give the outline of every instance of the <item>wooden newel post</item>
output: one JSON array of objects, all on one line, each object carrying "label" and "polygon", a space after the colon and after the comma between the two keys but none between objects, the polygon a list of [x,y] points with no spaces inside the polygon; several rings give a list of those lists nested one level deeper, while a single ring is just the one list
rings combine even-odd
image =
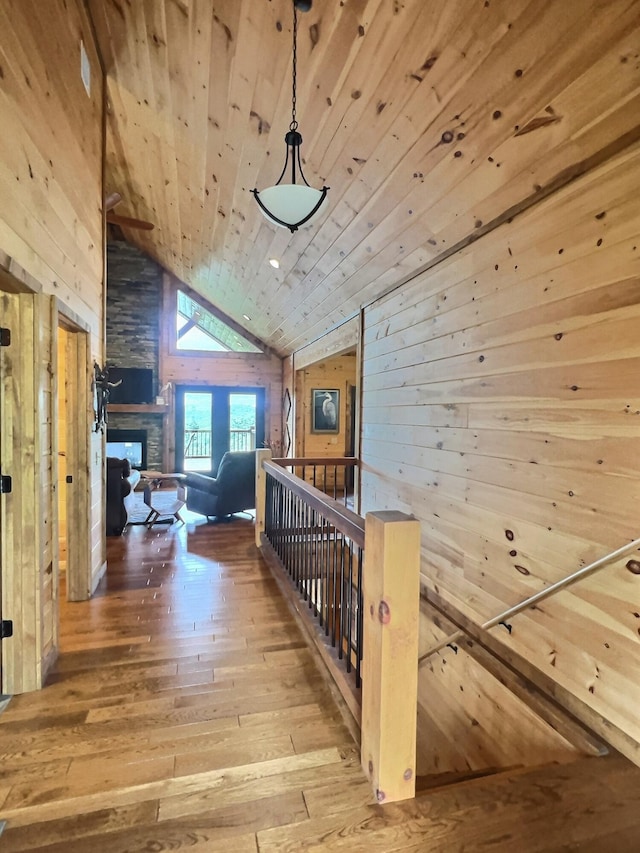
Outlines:
[{"label": "wooden newel post", "polygon": [[415,796],[419,612],[420,526],[418,521],[396,510],[368,513],[365,522],[365,569],[363,575],[363,601],[364,605],[363,636],[361,755],[363,769],[371,781],[378,801],[383,803],[410,798]]},{"label": "wooden newel post", "polygon": [[257,547],[261,547],[261,535],[265,529],[266,499],[266,473],[262,467],[263,460],[271,460],[272,456],[272,452],[270,448],[262,448],[256,450],[256,508],[255,531],[255,542]]}]

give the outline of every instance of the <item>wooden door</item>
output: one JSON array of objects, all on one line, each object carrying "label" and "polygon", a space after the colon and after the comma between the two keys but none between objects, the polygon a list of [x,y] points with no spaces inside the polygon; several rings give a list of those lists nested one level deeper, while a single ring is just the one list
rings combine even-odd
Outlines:
[{"label": "wooden door", "polygon": [[4,293],[0,294],[0,313],[4,324],[11,329],[11,346],[2,349],[2,463],[12,480],[12,493],[2,495],[2,606],[4,619],[13,619],[13,637],[2,644],[2,663],[3,693],[12,694],[39,689],[56,653],[53,618],[57,607],[55,580],[57,572],[55,533],[57,529],[57,507],[51,497],[53,493],[52,389],[55,375],[55,352],[51,348],[54,299],[40,294]]},{"label": "wooden door", "polygon": [[64,482],[59,482],[58,488],[64,490],[64,499],[67,587],[67,599],[73,601],[84,600],[90,597],[92,590],[91,557],[91,508],[86,498],[90,491],[90,439],[92,427],[92,419],[90,409],[90,360],[88,334],[66,325],[59,317],[59,332],[64,338],[64,363],[58,373],[58,383],[65,388],[58,398],[63,397],[64,413],[62,418],[59,403],[56,421],[58,425],[58,446],[65,450]]},{"label": "wooden door", "polygon": [[[10,344],[10,329],[0,328],[0,335],[0,473],[8,477],[10,473],[3,468],[3,435],[6,436],[7,432],[3,418],[3,405],[5,373],[4,364],[4,351]],[[2,617],[2,588],[3,566],[3,530],[6,522],[5,517],[5,488],[0,485],[0,621]],[[3,633],[0,629],[0,694],[3,694],[2,663],[2,639]],[[3,483],[8,487],[8,482],[3,479]]]}]

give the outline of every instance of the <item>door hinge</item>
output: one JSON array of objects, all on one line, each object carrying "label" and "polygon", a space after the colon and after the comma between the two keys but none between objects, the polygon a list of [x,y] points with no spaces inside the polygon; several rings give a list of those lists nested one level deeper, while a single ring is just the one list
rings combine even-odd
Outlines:
[{"label": "door hinge", "polygon": [[10,346],[11,342],[11,332],[9,328],[0,327],[0,347],[6,347]]},{"label": "door hinge", "polygon": [[12,491],[12,477],[8,475],[0,475],[0,494],[10,494]]},{"label": "door hinge", "polygon": [[13,620],[0,620],[0,639],[5,639],[9,638],[13,636]]}]

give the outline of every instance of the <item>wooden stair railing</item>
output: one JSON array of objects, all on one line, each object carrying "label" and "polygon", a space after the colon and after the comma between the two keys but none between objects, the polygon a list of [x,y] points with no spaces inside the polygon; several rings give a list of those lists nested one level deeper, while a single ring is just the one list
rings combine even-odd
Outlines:
[{"label": "wooden stair railing", "polygon": [[[256,471],[256,545],[260,548],[290,606],[299,617],[361,729],[361,761],[379,802],[391,802],[415,796],[416,762],[417,655],[418,651],[419,609],[420,527],[416,520],[400,512],[373,512],[362,518],[337,501],[282,468],[293,463],[311,463],[317,460],[271,460],[271,450],[257,450]],[[337,547],[364,551],[366,570],[348,575],[346,596],[343,574],[339,583],[315,561],[330,553],[334,560]],[[356,633],[356,680],[359,674],[359,654],[363,655],[361,692],[346,682],[343,670],[336,666],[336,658],[345,653],[347,671],[352,663],[352,633]],[[276,510],[283,509],[284,530],[274,529]],[[331,460],[322,463],[356,465],[355,459]],[[288,574],[303,598],[293,597]],[[319,586],[329,592],[328,598],[317,595]],[[337,616],[336,609],[346,604],[345,616]],[[292,554],[293,568],[282,564]],[[336,624],[340,626],[336,655]],[[357,604],[353,607],[352,596],[357,595]],[[309,616],[315,612],[320,624]]]}]

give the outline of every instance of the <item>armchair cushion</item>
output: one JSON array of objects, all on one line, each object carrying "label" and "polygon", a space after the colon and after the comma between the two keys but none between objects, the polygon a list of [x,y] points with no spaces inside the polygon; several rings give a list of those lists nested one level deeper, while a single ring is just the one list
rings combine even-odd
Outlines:
[{"label": "armchair cushion", "polygon": [[188,509],[208,517],[221,517],[255,507],[255,451],[228,451],[222,458],[215,478],[196,473],[188,473],[186,480],[187,491],[186,504]]}]

